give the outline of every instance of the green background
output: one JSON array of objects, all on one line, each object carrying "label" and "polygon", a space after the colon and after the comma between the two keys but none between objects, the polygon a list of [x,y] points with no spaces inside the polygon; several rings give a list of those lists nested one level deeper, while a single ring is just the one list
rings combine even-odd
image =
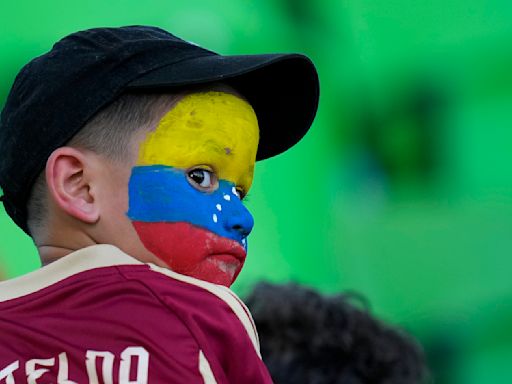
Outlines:
[{"label": "green background", "polygon": [[[294,280],[330,293],[347,289],[359,291],[369,299],[374,314],[405,328],[422,341],[437,383],[483,384],[512,382],[512,278],[512,172],[510,150],[512,146],[512,2],[500,0],[352,0],[234,0],[168,1],[158,0],[64,1],[0,1],[0,105],[4,100],[17,72],[29,59],[48,50],[52,43],[70,32],[91,27],[148,24],[162,27],[182,37],[225,54],[299,51],[308,54],[317,65],[321,82],[321,103],[315,124],[303,141],[285,154],[258,164],[248,203],[257,224],[251,237],[249,259],[234,289],[243,296],[258,279],[280,282]],[[16,277],[40,266],[32,242],[0,211],[0,263],[6,277]]]}]

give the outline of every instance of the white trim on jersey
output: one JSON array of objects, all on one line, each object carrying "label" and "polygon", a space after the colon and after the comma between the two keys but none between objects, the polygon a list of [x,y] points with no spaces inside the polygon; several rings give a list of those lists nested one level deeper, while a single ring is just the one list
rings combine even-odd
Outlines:
[{"label": "white trim on jersey", "polygon": [[217,384],[217,382],[215,378],[209,363],[202,351],[201,349],[199,352],[199,372],[200,372],[202,377],[203,377],[204,384]]},{"label": "white trim on jersey", "polygon": [[[18,298],[38,291],[78,273],[97,268],[121,265],[142,265],[143,263],[123,252],[115,246],[106,244],[100,244],[81,249],[57,260],[33,272],[15,279],[0,282],[0,302]],[[202,288],[218,297],[228,305],[239,319],[251,340],[257,354],[261,359],[258,335],[253,320],[247,308],[233,291],[224,286],[211,283],[177,273],[173,271],[148,263],[151,270],[177,280]]]},{"label": "white trim on jersey", "polygon": [[10,280],[0,282],[0,302],[18,298],[33,293],[65,279],[75,274],[96,268],[107,267],[116,265],[139,264],[143,263],[127,255],[113,245],[102,244],[83,248],[57,260],[37,270],[23,276]]}]

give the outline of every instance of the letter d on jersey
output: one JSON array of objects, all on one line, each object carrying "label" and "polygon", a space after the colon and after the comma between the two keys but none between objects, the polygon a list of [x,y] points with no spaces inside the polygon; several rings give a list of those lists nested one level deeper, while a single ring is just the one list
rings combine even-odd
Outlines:
[{"label": "letter d on jersey", "polygon": [[[148,384],[149,362],[149,353],[142,347],[127,347],[121,354],[121,359],[119,371],[119,384]],[[102,358],[101,370],[102,380],[105,384],[113,384],[113,370],[115,357],[113,353],[105,351],[87,351],[86,358],[86,367],[90,384],[101,382],[98,377],[98,373],[96,369],[96,359]],[[132,364],[135,359],[137,361],[136,378],[130,381],[130,373]]]}]

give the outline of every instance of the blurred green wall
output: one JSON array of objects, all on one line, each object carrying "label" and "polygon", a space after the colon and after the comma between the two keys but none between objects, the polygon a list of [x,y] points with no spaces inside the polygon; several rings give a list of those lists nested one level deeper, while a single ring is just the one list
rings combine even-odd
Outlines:
[{"label": "blurred green wall", "polygon": [[[500,0],[439,1],[374,0],[362,1],[306,0],[144,1],[125,0],[76,2],[27,0],[0,2],[0,105],[4,101],[17,71],[29,59],[48,50],[53,42],[72,31],[92,27],[151,23],[224,54],[299,51],[310,55],[319,68],[322,91],[319,113],[312,130],[301,143],[283,155],[258,164],[255,183],[247,202],[256,219],[247,265],[234,288],[243,295],[259,278],[275,281],[295,280],[329,292],[350,289],[363,293],[372,304],[375,314],[405,327],[423,341],[438,383],[510,383],[512,372],[508,366],[512,356],[512,289],[510,276],[512,268],[512,170],[509,151],[512,147],[512,3]],[[0,214],[0,264],[9,278],[20,275],[39,267],[36,253],[29,239],[15,228],[2,210]]]}]

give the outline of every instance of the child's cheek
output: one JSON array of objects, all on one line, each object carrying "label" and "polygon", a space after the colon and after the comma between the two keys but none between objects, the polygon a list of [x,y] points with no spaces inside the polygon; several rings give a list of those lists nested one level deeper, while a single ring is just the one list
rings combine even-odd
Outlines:
[{"label": "child's cheek", "polygon": [[245,250],[238,242],[219,236],[212,232],[184,222],[174,223],[154,223],[132,222],[145,248],[164,261],[173,271],[209,282],[230,286],[234,281],[242,269],[246,255]]}]

